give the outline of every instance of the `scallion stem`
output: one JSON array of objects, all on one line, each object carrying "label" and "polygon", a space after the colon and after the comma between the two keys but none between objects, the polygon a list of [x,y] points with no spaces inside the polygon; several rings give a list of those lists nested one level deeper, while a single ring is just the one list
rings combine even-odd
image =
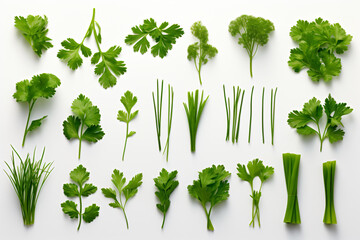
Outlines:
[{"label": "scallion stem", "polygon": [[249,127],[248,142],[249,144],[251,139],[251,134],[252,118],[252,103],[253,97],[254,85],[252,88],[250,102],[250,112]]}]

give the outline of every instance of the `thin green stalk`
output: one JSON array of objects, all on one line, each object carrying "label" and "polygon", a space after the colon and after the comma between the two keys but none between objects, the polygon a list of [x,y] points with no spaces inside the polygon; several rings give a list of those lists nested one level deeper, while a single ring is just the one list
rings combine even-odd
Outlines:
[{"label": "thin green stalk", "polygon": [[[81,225],[82,219],[82,201],[81,194],[79,194],[79,202],[80,206],[79,217],[79,222],[77,230],[79,231]],[[80,192],[82,192],[82,188],[80,185]]]},{"label": "thin green stalk", "polygon": [[263,87],[262,100],[262,140],[263,144],[265,143],[264,130],[264,99],[265,87]]},{"label": "thin green stalk", "polygon": [[229,97],[227,102],[227,99],[225,87],[225,85],[223,85],[224,100],[225,104],[226,114],[227,125],[226,136],[226,141],[228,141],[230,136],[230,113],[231,115],[230,110],[230,99]]},{"label": "thin green stalk", "polygon": [[155,104],[155,99],[154,92],[152,92],[153,104],[154,108],[154,112],[156,128],[158,144],[159,151],[161,151],[161,124],[162,108],[163,90],[163,79],[161,85],[160,98],[159,95],[159,83],[157,79],[157,81],[156,101],[156,103]]},{"label": "thin green stalk", "polygon": [[232,138],[232,143],[235,143],[236,135],[237,124],[238,108],[241,91],[241,90],[238,86],[235,94],[235,86],[233,86],[233,101],[234,99],[233,106],[233,115]]},{"label": "thin green stalk", "polygon": [[253,77],[252,68],[252,62],[253,58],[251,54],[250,56],[250,73],[251,79]]},{"label": "thin green stalk", "polygon": [[271,106],[270,110],[271,114],[270,112],[271,120],[271,140],[273,146],[274,144],[274,136],[275,120],[275,110],[276,96],[278,87],[277,89],[276,87],[274,95],[273,93],[273,89],[271,89]]},{"label": "thin green stalk", "polygon": [[168,127],[166,144],[164,150],[163,154],[164,154],[166,150],[166,160],[168,163],[169,149],[169,145],[171,129],[172,124],[173,108],[173,104],[174,94],[173,87],[170,86],[170,84],[168,84]]},{"label": "thin green stalk", "polygon": [[80,159],[81,155],[81,149],[82,143],[83,131],[84,123],[82,123],[80,131],[79,140],[79,146],[78,159]]},{"label": "thin green stalk", "polygon": [[26,124],[24,134],[23,136],[22,147],[24,147],[25,142],[27,134],[28,134],[28,130],[30,117],[35,103],[37,101],[35,100],[33,101],[31,102],[33,103],[29,103],[29,110]]},{"label": "thin green stalk", "polygon": [[239,111],[237,124],[236,137],[235,135],[236,141],[237,142],[238,142],[239,134],[240,125],[240,121],[242,109],[243,102],[245,91],[244,89],[242,92],[242,94],[241,101]]},{"label": "thin green stalk", "polygon": [[163,214],[163,219],[161,228],[163,229],[165,221],[166,215],[166,213]]},{"label": "thin green stalk", "polygon": [[125,152],[127,143],[128,136],[129,122],[127,122],[126,132],[126,136],[124,145],[122,157],[122,161],[124,161]]},{"label": "thin green stalk", "polygon": [[249,128],[248,143],[250,143],[251,137],[251,133],[252,117],[252,103],[253,97],[254,85],[252,88],[250,102],[250,113]]},{"label": "thin green stalk", "polygon": [[123,213],[126,221],[127,229],[129,229],[129,227],[128,220],[126,215],[125,208],[122,208]]}]

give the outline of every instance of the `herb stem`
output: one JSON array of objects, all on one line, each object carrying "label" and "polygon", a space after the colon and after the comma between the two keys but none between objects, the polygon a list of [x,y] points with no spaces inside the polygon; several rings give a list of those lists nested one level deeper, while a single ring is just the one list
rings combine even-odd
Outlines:
[{"label": "herb stem", "polygon": [[272,88],[271,97],[271,110],[270,108],[271,112],[271,140],[273,146],[274,144],[274,136],[275,120],[275,110],[276,96],[278,87],[277,89],[276,87],[274,94],[273,96],[273,90]]},{"label": "herb stem", "polygon": [[126,136],[124,146],[122,157],[122,161],[124,161],[125,152],[127,143],[128,136],[129,122],[125,123],[127,124],[126,131]]},{"label": "herb stem", "polygon": [[162,107],[163,89],[163,79],[161,84],[160,99],[159,96],[159,82],[157,79],[156,103],[155,104],[155,99],[154,92],[152,92],[153,103],[154,109],[155,120],[157,136],[158,144],[159,151],[161,151],[161,125]]},{"label": "herb stem", "polygon": [[28,131],[28,127],[30,119],[30,115],[31,115],[34,105],[36,101],[37,100],[33,100],[33,101],[29,103],[29,110],[26,124],[24,134],[23,136],[22,147],[24,147],[25,142]]},{"label": "herb stem", "polygon": [[163,154],[165,154],[165,150],[166,152],[166,160],[168,163],[169,149],[169,145],[171,129],[172,124],[173,108],[173,104],[174,94],[173,87],[170,86],[170,84],[168,84],[168,131],[166,143]]},{"label": "herb stem", "polygon": [[166,212],[165,214],[164,212],[162,224],[161,228],[163,229],[165,221],[166,216]]},{"label": "herb stem", "polygon": [[249,132],[248,139],[248,143],[250,143],[251,138],[251,134],[252,118],[252,103],[253,97],[254,85],[252,88],[250,102],[250,112],[249,127]]},{"label": "herb stem", "polygon": [[264,129],[264,99],[265,87],[263,87],[262,98],[262,140],[263,144],[265,144]]},{"label": "herb stem", "polygon": [[[82,198],[80,193],[79,195],[80,210],[79,213],[79,222],[77,230],[79,231],[81,225],[82,219]],[[80,185],[80,192],[82,192],[82,188]]]},{"label": "herb stem", "polygon": [[129,226],[127,216],[125,210],[125,208],[122,208],[123,213],[126,221],[127,229],[129,229]]},{"label": "herb stem", "polygon": [[227,102],[227,99],[225,87],[225,85],[223,85],[223,90],[225,106],[226,114],[227,127],[226,134],[226,141],[228,141],[230,136],[230,113],[231,115],[230,110],[230,99],[229,97]]},{"label": "herb stem", "polygon": [[[245,91],[244,89],[242,92],[242,94],[241,101],[239,111],[237,124],[236,137],[235,135],[236,141],[237,142],[238,142],[239,134],[240,125],[240,121],[242,109],[243,102]],[[240,90],[241,92],[241,89]]]},{"label": "herb stem", "polygon": [[84,124],[83,122],[85,121],[82,121],[80,132],[79,141],[79,146],[78,159],[80,159],[81,155],[81,148],[82,144],[83,130]]}]

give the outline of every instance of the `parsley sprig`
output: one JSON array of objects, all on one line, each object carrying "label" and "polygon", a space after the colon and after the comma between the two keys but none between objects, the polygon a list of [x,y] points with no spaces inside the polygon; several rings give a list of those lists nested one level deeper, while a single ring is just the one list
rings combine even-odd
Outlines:
[{"label": "parsley sprig", "polygon": [[80,50],[84,57],[90,57],[92,54],[91,49],[84,45],[84,41],[89,38],[93,35],[95,40],[98,51],[92,56],[91,60],[91,64],[96,64],[95,71],[94,69],[95,74],[100,76],[99,82],[102,87],[106,89],[115,85],[116,85],[117,81],[116,77],[123,75],[126,71],[125,62],[116,60],[121,52],[121,47],[115,45],[109,48],[106,52],[102,51],[100,45],[102,42],[101,28],[97,21],[95,21],[95,9],[94,7],[92,19],[89,27],[81,43],[77,43],[73,38],[69,38],[60,44],[65,48],[58,51],[57,57],[62,60],[66,62],[69,67],[74,70],[82,65],[83,61],[79,53]]},{"label": "parsley sprig", "polygon": [[181,37],[184,33],[183,29],[177,24],[174,24],[170,26],[168,22],[164,22],[158,27],[154,19],[150,18],[145,20],[143,24],[138,26],[132,27],[133,34],[128,35],[125,40],[125,43],[129,45],[133,45],[134,52],[139,52],[143,54],[147,52],[150,46],[150,42],[148,41],[147,36],[149,36],[157,43],[151,47],[151,52],[154,57],[159,56],[160,58],[164,58],[172,48],[173,44],[176,44],[176,39]]},{"label": "parsley sprig", "polygon": [[[114,200],[114,202],[108,205],[114,208],[120,208],[122,211],[124,215],[126,221],[127,229],[129,229],[128,219],[127,218],[125,210],[126,205],[129,199],[135,196],[138,191],[138,187],[141,186],[143,177],[142,173],[140,173],[136,175],[129,181],[127,185],[125,185],[126,181],[126,179],[123,175],[123,173],[116,169],[114,169],[112,176],[112,181],[118,191],[119,199],[118,201],[116,190],[115,190],[111,188],[103,188],[101,189],[103,194],[106,198],[110,198]],[[124,202],[122,198],[126,198]]]},{"label": "parsley sprig", "polygon": [[[274,172],[274,167],[264,166],[262,161],[258,159],[254,159],[253,161],[249,161],[247,165],[247,170],[245,165],[238,164],[237,167],[238,172],[237,174],[241,180],[249,182],[251,189],[251,193],[250,197],[252,198],[252,219],[249,225],[253,227],[255,226],[255,220],[257,219],[260,228],[260,209],[259,205],[260,201],[262,185],[268,178],[272,176]],[[254,190],[253,182],[256,177],[260,178],[261,183],[260,187],[258,191]]]},{"label": "parsley sprig", "polygon": [[19,81],[21,82],[16,83],[16,91],[13,95],[13,98],[18,102],[26,102],[28,105],[28,115],[24,133],[23,137],[22,146],[24,146],[27,134],[35,130],[41,126],[42,122],[47,116],[43,116],[43,117],[32,121],[29,127],[31,113],[32,113],[34,106],[38,99],[42,98],[47,99],[53,97],[56,91],[56,89],[61,83],[59,78],[52,74],[43,73],[43,74],[33,76],[31,81],[27,80]]},{"label": "parsley sprig", "polygon": [[154,178],[155,185],[157,189],[155,193],[160,203],[156,204],[156,206],[163,214],[163,220],[161,228],[165,227],[164,226],[165,221],[166,217],[166,214],[170,206],[170,196],[175,189],[176,189],[179,184],[178,180],[174,180],[176,177],[178,172],[176,170],[169,173],[166,169],[163,168],[159,174],[158,178]]},{"label": "parsley sprig", "polygon": [[[199,200],[205,212],[207,220],[207,229],[213,231],[214,229],[210,218],[211,212],[214,206],[228,199],[229,195],[229,188],[230,186],[227,179],[231,174],[227,171],[223,165],[217,165],[219,166],[212,165],[212,167],[207,168],[199,172],[199,179],[193,181],[193,185],[188,185],[188,191],[191,197]],[[209,209],[206,208],[210,205]]]},{"label": "parsley sprig", "polygon": [[346,33],[339,23],[331,24],[327,21],[321,18],[317,18],[312,22],[301,20],[298,21],[296,25],[291,28],[290,37],[296,42],[300,44],[298,48],[291,49],[288,65],[296,72],[300,72],[303,68],[308,68],[307,72],[311,80],[318,82],[321,78],[326,82],[331,81],[333,77],[339,75],[342,67],[340,58],[336,57],[335,54],[342,54],[348,50],[348,46],[352,40],[352,36]]},{"label": "parsley sprig", "polygon": [[[322,151],[323,142],[327,138],[329,139],[330,143],[334,143],[340,140],[342,140],[345,133],[340,127],[341,125],[343,128],[342,117],[345,115],[350,114],[353,110],[345,103],[336,103],[335,99],[329,95],[325,100],[325,104],[322,106],[320,101],[314,97],[308,102],[304,104],[302,111],[295,110],[288,115],[288,123],[291,127],[296,129],[299,134],[307,136],[314,135],[318,135],[320,142],[320,151]],[[325,111],[326,118],[327,118],[325,127],[322,132],[320,128],[321,119],[323,115],[323,111]],[[308,125],[312,123],[315,124],[315,129]]]},{"label": "parsley sprig", "polygon": [[189,61],[194,60],[195,65],[197,72],[198,70],[198,75],[200,83],[200,85],[202,85],[201,76],[201,67],[207,63],[209,59],[213,58],[218,52],[218,50],[214,47],[212,45],[208,44],[208,31],[206,27],[202,25],[203,24],[199,21],[193,24],[191,28],[191,32],[195,37],[199,39],[199,41],[194,43],[194,44],[189,45],[188,50],[188,55],[187,57]]},{"label": "parsley sprig", "polygon": [[77,230],[79,230],[81,225],[82,219],[87,223],[92,222],[95,218],[99,216],[100,207],[95,204],[93,204],[88,207],[86,207],[84,212],[82,212],[83,208],[82,197],[87,197],[93,194],[97,191],[97,187],[92,184],[86,183],[89,179],[90,173],[86,171],[86,168],[80,165],[76,168],[70,172],[70,179],[75,183],[67,183],[63,185],[63,190],[65,195],[70,198],[79,197],[79,211],[77,208],[77,204],[73,201],[68,200],[62,203],[61,205],[63,212],[71,218],[79,219],[78,227]]},{"label": "parsley sprig", "polygon": [[128,138],[133,136],[136,132],[134,131],[130,131],[129,133],[129,124],[138,114],[139,110],[134,111],[136,112],[131,113],[132,108],[134,107],[137,102],[137,97],[133,96],[132,92],[128,91],[124,93],[124,97],[123,95],[120,100],[123,105],[124,106],[126,111],[120,110],[118,112],[117,119],[121,122],[127,123],[126,124],[126,134],[125,139],[123,152],[122,157],[123,162],[124,160],[126,147]]},{"label": "parsley sprig", "polygon": [[102,130],[100,123],[100,119],[101,115],[98,107],[93,105],[89,98],[86,97],[81,93],[73,102],[71,108],[74,115],[69,116],[63,123],[63,133],[68,140],[75,139],[79,139],[79,150],[78,157],[80,160],[82,141],[84,140],[95,143],[103,138],[105,134]]},{"label": "parsley sprig", "polygon": [[49,41],[53,40],[46,36],[48,32],[47,26],[48,22],[48,19],[45,15],[44,17],[38,16],[29,15],[25,18],[22,16],[15,16],[15,26],[21,33],[31,46],[34,52],[40,57],[44,51],[48,49],[53,47],[52,43]]}]

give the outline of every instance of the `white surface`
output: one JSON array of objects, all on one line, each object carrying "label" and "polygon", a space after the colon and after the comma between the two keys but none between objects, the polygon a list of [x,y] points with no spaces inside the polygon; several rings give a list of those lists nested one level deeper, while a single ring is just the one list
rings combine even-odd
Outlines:
[{"label": "white surface", "polygon": [[[45,185],[39,198],[34,226],[27,228],[23,226],[18,200],[5,174],[0,174],[1,239],[159,239],[358,239],[360,222],[358,218],[360,190],[357,182],[360,165],[358,144],[359,126],[356,122],[359,117],[358,71],[360,34],[357,1],[229,1],[85,1],[64,1],[23,1],[1,2],[0,14],[1,46],[0,62],[1,70],[0,93],[0,150],[1,168],[5,168],[3,161],[10,161],[11,144],[24,155],[38,146],[38,153],[46,145],[46,162],[53,161],[55,168]],[[288,32],[298,19],[313,20],[319,16],[333,23],[337,22],[354,37],[348,52],[342,56],[342,73],[329,84],[312,82],[304,71],[296,75],[287,65],[290,49],[295,47]],[[81,69],[72,71],[56,57],[61,41],[69,37],[79,40],[83,38],[90,21],[93,7],[96,7],[96,19],[102,27],[103,50],[118,43],[123,49],[120,58],[126,62],[127,73],[119,78],[116,87],[105,90],[98,83],[89,59],[85,59]],[[322,153],[319,152],[319,140],[315,138],[305,140],[286,124],[287,114],[294,109],[301,109],[303,104],[314,96],[323,101],[330,92],[336,100],[346,102],[356,110],[344,119],[346,135],[342,142],[332,145],[326,140]],[[220,53],[203,68],[203,89],[210,97],[203,114],[197,136],[197,152],[191,155],[187,121],[182,104],[186,99],[186,93],[199,87],[194,63],[187,60],[187,46],[195,41],[190,32],[191,25],[200,19],[209,31],[210,42]],[[149,54],[134,53],[132,47],[125,45],[124,38],[131,32],[131,28],[150,16],[159,22],[179,23],[186,33],[164,59],[154,58]],[[216,232],[206,231],[206,218],[200,204],[188,196],[187,187],[198,176],[197,172],[214,164],[223,164],[232,174],[230,181],[230,199],[213,210],[211,218]],[[31,117],[49,116],[40,129],[28,136],[24,149],[20,146],[27,113],[27,106],[15,102],[12,96],[17,82],[43,72],[53,73],[61,79],[62,85],[51,100],[38,102]],[[106,134],[97,144],[83,144],[81,161],[77,160],[78,141],[68,141],[62,134],[62,123],[71,112],[70,105],[79,94],[84,92],[100,109],[102,126]],[[84,200],[85,207],[96,202],[100,207],[100,216],[91,224],[83,223],[80,232],[76,231],[77,223],[62,213],[60,203],[67,200],[62,190],[63,183],[69,182],[69,172],[81,163],[90,171],[90,182],[98,186],[98,192]],[[229,22],[242,14],[250,14],[270,19],[276,27],[266,47],[260,48],[254,60],[254,79],[249,78],[248,57],[244,50],[228,32]],[[158,152],[151,96],[151,91],[155,89],[157,77],[173,85],[175,92],[174,113],[169,162]],[[236,163],[245,163],[257,157],[276,169],[272,179],[264,184],[261,202],[261,229],[249,227],[251,212],[250,185],[236,177]],[[135,198],[128,202],[127,208],[130,230],[126,230],[125,221],[121,212],[108,206],[110,200],[103,197],[99,188],[113,186],[109,178],[114,168],[121,169],[129,180],[137,172],[144,172],[144,182]],[[281,154],[285,152],[301,153],[301,159],[298,190],[302,224],[295,227],[284,225],[283,220],[286,204],[286,193]],[[48,15],[49,21],[49,35],[54,46],[39,59],[13,25],[14,16]],[[239,85],[246,90],[242,119],[239,145],[224,142],[226,126],[222,87],[225,82],[229,94],[231,85]],[[156,208],[153,179],[163,167],[169,170],[177,169],[180,184],[171,197],[171,203],[164,229],[160,229],[162,216]],[[335,187],[335,203],[338,225],[329,227],[323,225],[324,197],[322,162],[337,159]],[[138,132],[128,143],[125,162],[120,161],[126,127],[116,119],[117,112],[122,106],[119,100],[126,90],[131,90],[138,98],[139,115],[130,128]],[[270,90],[278,86],[275,133],[275,146],[270,145],[269,107]],[[261,144],[260,106],[262,86],[266,86],[266,145]],[[247,144],[250,87],[255,84],[252,138],[251,144]],[[95,43],[92,39],[85,44],[95,51]],[[164,107],[163,132],[166,126],[166,111]]]}]

